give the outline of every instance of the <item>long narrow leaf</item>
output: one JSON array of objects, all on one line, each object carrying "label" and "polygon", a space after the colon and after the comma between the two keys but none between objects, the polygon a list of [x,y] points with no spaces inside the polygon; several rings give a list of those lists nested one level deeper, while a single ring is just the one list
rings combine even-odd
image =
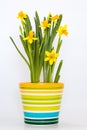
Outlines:
[{"label": "long narrow leaf", "polygon": [[39,42],[40,42],[39,39],[40,41],[39,32],[39,26],[37,18],[35,17],[34,19],[35,23],[36,33],[36,37],[38,37],[38,39],[39,40],[35,41],[35,48],[34,53],[35,53],[34,57],[34,61],[35,67],[34,65],[35,77],[35,82],[40,82],[38,81],[39,79],[39,45],[40,47]]},{"label": "long narrow leaf", "polygon": [[30,32],[28,31],[32,30],[32,27],[31,22],[29,18],[29,16],[27,16],[26,20],[25,18],[25,23],[27,31]]},{"label": "long narrow leaf", "polygon": [[59,53],[62,43],[62,40],[59,38],[57,47],[56,52],[57,53]]},{"label": "long narrow leaf", "polygon": [[10,39],[18,52],[22,58],[26,63],[30,69],[30,64],[29,63],[22,53],[20,51],[16,45],[13,39],[12,38],[11,36]]},{"label": "long narrow leaf", "polygon": [[36,10],[35,14],[37,23],[38,29],[38,33],[40,42],[41,44],[42,38],[42,31],[40,27],[39,28],[40,24],[40,21],[39,16]]},{"label": "long narrow leaf", "polygon": [[52,78],[51,71],[51,66],[49,64],[49,68],[47,76],[47,82],[52,82]]},{"label": "long narrow leaf", "polygon": [[24,41],[21,35],[19,36],[24,49],[26,54],[28,58],[29,60],[30,58],[29,52],[28,48],[27,41]]},{"label": "long narrow leaf", "polygon": [[63,62],[63,60],[61,60],[58,67],[54,81],[54,82],[58,82],[58,81],[60,77],[60,72]]}]

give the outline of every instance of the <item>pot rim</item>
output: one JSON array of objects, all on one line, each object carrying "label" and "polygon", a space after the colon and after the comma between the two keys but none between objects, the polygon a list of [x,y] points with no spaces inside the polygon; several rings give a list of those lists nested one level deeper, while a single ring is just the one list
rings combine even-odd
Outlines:
[{"label": "pot rim", "polygon": [[[19,83],[19,87],[33,87],[34,88],[40,87],[41,88],[43,86],[43,88],[48,87],[50,88],[50,87],[64,87],[64,83],[60,82],[59,83],[51,83],[51,82],[50,83],[44,83],[45,82],[31,83],[31,82],[21,82]],[[44,85],[44,86],[43,85]]]}]

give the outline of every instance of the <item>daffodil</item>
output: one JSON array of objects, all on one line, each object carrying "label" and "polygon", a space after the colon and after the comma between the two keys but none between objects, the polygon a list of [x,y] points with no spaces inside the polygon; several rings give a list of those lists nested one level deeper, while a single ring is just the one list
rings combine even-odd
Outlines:
[{"label": "daffodil", "polygon": [[34,32],[31,30],[30,29],[28,36],[22,39],[25,40],[26,40],[30,43],[28,44],[32,44],[33,40],[38,40],[38,38],[36,37],[34,37]]},{"label": "daffodil", "polygon": [[66,35],[64,36],[68,36],[67,25],[63,25],[65,26],[60,26],[58,30],[57,31],[59,34],[59,36]]},{"label": "daffodil", "polygon": [[26,17],[27,19],[27,14],[22,11],[21,10],[18,14],[18,15],[17,19],[18,18],[21,20],[25,19]]},{"label": "daffodil", "polygon": [[59,15],[55,15],[53,16],[51,15],[50,17],[53,22],[55,23],[55,21],[59,19]]},{"label": "daffodil", "polygon": [[41,23],[40,27],[41,27],[45,28],[43,29],[50,28],[51,24],[47,22],[49,21],[45,20]]},{"label": "daffodil", "polygon": [[45,53],[46,57],[45,57],[44,61],[49,61],[49,64],[52,65],[55,61],[56,63],[57,58],[59,55],[59,54],[54,52],[54,48],[51,52],[47,51],[45,51]]}]

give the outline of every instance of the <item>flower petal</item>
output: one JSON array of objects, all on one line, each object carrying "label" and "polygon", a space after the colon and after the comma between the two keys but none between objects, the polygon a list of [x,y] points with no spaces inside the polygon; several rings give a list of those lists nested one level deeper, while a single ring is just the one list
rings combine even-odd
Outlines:
[{"label": "flower petal", "polygon": [[27,38],[29,37],[27,37],[23,38],[24,41],[29,39]]},{"label": "flower petal", "polygon": [[28,41],[31,45],[33,41],[33,40],[29,38]]},{"label": "flower petal", "polygon": [[52,65],[54,61],[52,60],[54,59],[50,59],[49,62],[50,65]]},{"label": "flower petal", "polygon": [[50,28],[51,24],[50,23],[46,26],[49,28]]},{"label": "flower petal", "polygon": [[59,55],[59,53],[56,53],[55,55],[56,59]]},{"label": "flower petal", "polygon": [[51,52],[51,54],[54,54],[54,48]]},{"label": "flower petal", "polygon": [[45,61],[49,61],[49,58],[47,57],[43,60]]},{"label": "flower petal", "polygon": [[31,38],[34,40],[38,40],[39,39],[35,37]]},{"label": "flower petal", "polygon": [[50,55],[50,52],[46,51],[45,50],[45,55],[48,56]]},{"label": "flower petal", "polygon": [[64,29],[67,29],[68,25],[66,25],[68,24],[64,25]]},{"label": "flower petal", "polygon": [[58,60],[55,58],[54,57],[53,62],[56,62]]}]

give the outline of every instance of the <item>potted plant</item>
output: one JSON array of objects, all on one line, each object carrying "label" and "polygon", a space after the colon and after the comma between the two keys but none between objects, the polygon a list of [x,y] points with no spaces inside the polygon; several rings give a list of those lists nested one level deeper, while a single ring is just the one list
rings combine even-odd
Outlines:
[{"label": "potted plant", "polygon": [[[21,95],[22,102],[23,106],[24,116],[24,122],[30,124],[44,125],[45,124],[53,124],[58,123],[59,119],[59,114],[61,101],[64,84],[61,82],[59,82],[60,76],[60,72],[63,62],[63,60],[58,60],[58,64],[56,64],[57,67],[55,75],[54,74],[55,64],[60,54],[59,54],[62,43],[62,35],[68,36],[67,25],[61,26],[62,17],[61,13],[59,16],[58,14],[54,15],[50,14],[41,21],[37,12],[35,12],[34,23],[35,21],[35,31],[33,31],[33,30],[30,19],[28,15],[22,11],[21,10],[18,14],[18,18],[20,19],[21,25],[19,28],[20,30],[20,35],[19,35],[21,42],[22,45],[26,54],[26,58],[17,46],[14,41],[12,37],[10,37],[11,40],[16,49],[20,55],[27,65],[28,68],[30,73],[30,78],[29,82],[22,82],[19,84]],[[55,37],[57,37],[58,41],[57,42],[57,46],[53,47],[55,46],[53,45]],[[41,76],[42,73],[43,75],[43,81],[40,80]]]}]

